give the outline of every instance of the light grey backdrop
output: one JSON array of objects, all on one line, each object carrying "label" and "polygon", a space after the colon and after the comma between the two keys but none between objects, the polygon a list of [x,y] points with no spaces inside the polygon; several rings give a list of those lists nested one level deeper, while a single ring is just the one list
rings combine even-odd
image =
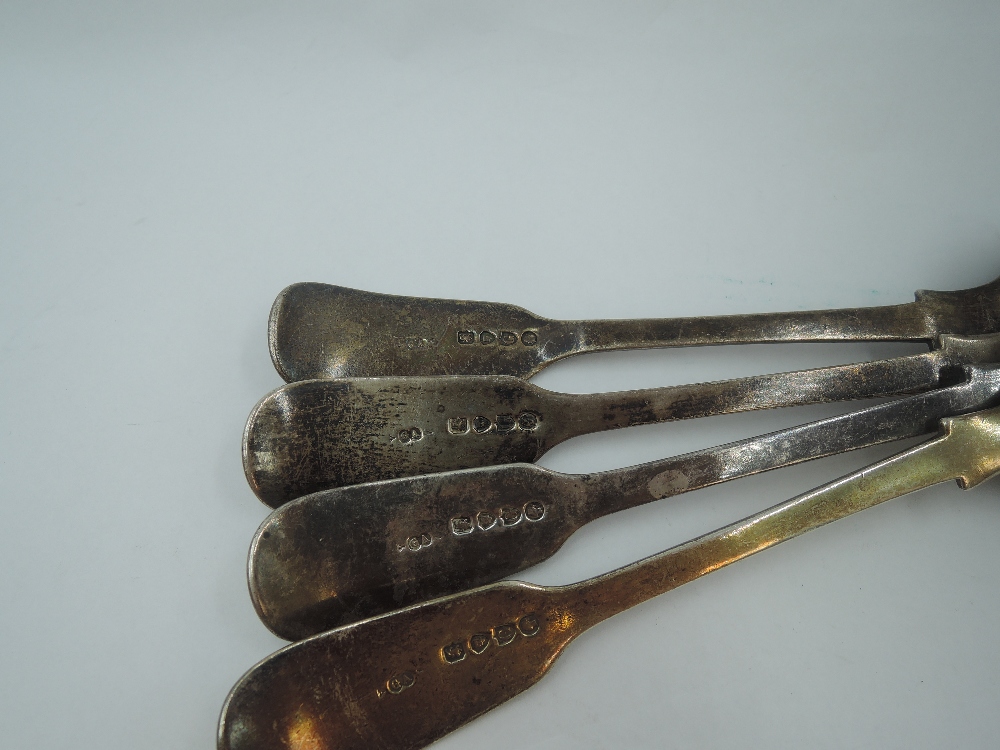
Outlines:
[{"label": "light grey backdrop", "polygon": [[[256,400],[280,383],[266,353],[265,320],[275,293],[293,281],[314,280],[391,293],[509,301],[555,318],[712,314],[907,302],[916,288],[967,288],[1000,275],[1000,5],[990,2],[522,3],[6,2],[0,8],[0,451],[4,521],[0,564],[0,745],[12,748],[211,748],[221,702],[238,676],[281,644],[257,622],[246,592],[244,565],[249,538],[267,512],[246,486],[240,466],[241,427]],[[850,518],[712,575],[605,623],[573,644],[540,685],[439,743],[444,748],[880,747],[993,747],[998,732],[1000,483],[964,494],[951,483]],[[884,450],[833,459],[665,501],[592,524],[523,579],[563,584],[603,572],[758,510],[888,453]],[[554,365],[535,380],[553,390],[600,391],[689,382],[913,352],[912,345],[802,345],[598,355]],[[573,440],[545,456],[544,466],[589,472],[651,460],[837,412],[827,406],[645,428]]]}]

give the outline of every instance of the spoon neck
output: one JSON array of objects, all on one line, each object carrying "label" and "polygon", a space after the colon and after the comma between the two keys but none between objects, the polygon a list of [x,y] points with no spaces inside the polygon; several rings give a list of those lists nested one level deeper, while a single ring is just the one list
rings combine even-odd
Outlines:
[{"label": "spoon neck", "polygon": [[940,383],[940,370],[946,362],[938,352],[893,359],[741,378],[721,381],[620,392],[571,395],[555,394],[559,412],[560,440],[583,434],[634,426],[756,410],[914,393],[937,387]]},{"label": "spoon neck", "polygon": [[[834,454],[933,432],[941,417],[982,408],[995,401],[997,376],[991,372],[976,373],[973,381],[939,388],[856,411],[746,439],[636,466],[580,476],[579,481],[584,490],[580,516],[588,520],[629,508],[727,481]],[[938,371],[934,353],[912,358],[920,368],[929,363],[930,368],[922,377],[931,382]]]},{"label": "spoon neck", "polygon": [[899,305],[845,309],[748,314],[702,317],[625,320],[594,320],[566,321],[561,324],[575,340],[575,352],[644,348],[760,343],[839,341],[846,340],[929,341],[938,333],[920,302]]},{"label": "spoon neck", "polygon": [[[949,434],[923,444],[863,470],[659,554],[599,577],[566,587],[566,596],[575,600],[576,620],[585,628],[713,571],[813,529],[898,496],[953,478],[963,478],[970,462],[975,463],[978,456],[964,457],[969,447],[978,445],[980,456],[988,450],[995,452],[1000,445],[1000,437],[990,435],[988,448],[982,439],[954,441]],[[991,460],[993,472],[1000,468],[1000,461]],[[1000,412],[993,420],[1000,423]]]}]

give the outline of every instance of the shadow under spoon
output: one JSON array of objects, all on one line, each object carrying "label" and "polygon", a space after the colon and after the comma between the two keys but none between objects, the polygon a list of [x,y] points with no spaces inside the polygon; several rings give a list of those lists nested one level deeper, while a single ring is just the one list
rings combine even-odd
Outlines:
[{"label": "shadow under spoon", "polygon": [[611,513],[725,481],[853,449],[916,436],[932,431],[942,417],[983,409],[996,403],[1000,392],[1000,366],[967,366],[965,383],[750,439],[624,469],[584,475],[568,475],[527,464],[472,469],[358,485],[317,493],[293,501],[272,512],[255,534],[249,553],[248,574],[251,597],[262,622],[278,636],[292,640],[435,597],[496,581],[547,559],[583,524]]},{"label": "shadow under spoon", "polygon": [[630,349],[730,344],[858,340],[923,341],[933,345],[941,334],[977,335],[1000,331],[1000,283],[1000,279],[975,288],[951,292],[917,291],[914,303],[846,309],[660,319],[559,321],[542,318],[520,307],[502,303],[409,297],[375,293],[319,283],[297,283],[281,291],[272,306],[268,327],[269,350],[277,371],[288,382],[318,378],[429,375],[508,375],[528,378],[553,361],[584,352]]},{"label": "shadow under spoon", "polygon": [[260,662],[238,681],[224,704],[218,731],[218,750],[270,750],[281,747],[307,747],[316,750],[417,750],[517,695],[541,679],[572,639],[607,618],[722,567],[825,524],[899,496],[955,477],[963,488],[974,486],[1000,471],[1000,409],[942,421],[942,436],[723,528],[613,572],[564,587],[543,587],[517,582],[503,582],[446,597],[333,630],[285,648]]},{"label": "shadow under spoon", "polygon": [[619,428],[752,410],[914,393],[941,386],[943,376],[960,363],[1000,361],[1000,334],[977,337],[943,336],[938,351],[901,358],[713,382],[615,393],[589,394],[557,394],[511,376],[364,378],[304,381],[283,386],[262,399],[251,413],[243,436],[243,462],[247,480],[258,497],[271,508],[319,490],[373,481],[465,468],[536,461],[553,446],[577,435]]}]

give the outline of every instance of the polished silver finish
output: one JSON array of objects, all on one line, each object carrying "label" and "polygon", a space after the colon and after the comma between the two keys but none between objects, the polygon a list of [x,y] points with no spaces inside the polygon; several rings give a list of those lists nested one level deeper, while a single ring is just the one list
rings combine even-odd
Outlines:
[{"label": "polished silver finish", "polygon": [[992,407],[1000,397],[1000,366],[968,366],[964,383],[774,433],[626,469],[586,475],[566,475],[526,463],[405,478],[320,492],[291,502],[272,513],[260,527],[251,545],[248,570],[251,596],[262,621],[279,636],[294,639],[414,603],[502,579],[552,556],[581,525],[607,514],[732,479],[860,447],[921,435],[934,430],[942,417]]}]

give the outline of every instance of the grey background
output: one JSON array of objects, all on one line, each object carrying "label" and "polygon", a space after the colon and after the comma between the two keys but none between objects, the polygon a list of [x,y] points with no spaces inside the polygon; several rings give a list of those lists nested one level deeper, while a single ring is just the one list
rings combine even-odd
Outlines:
[{"label": "grey background", "polygon": [[[0,6],[0,466],[4,519],[0,557],[0,745],[12,748],[210,748],[225,692],[247,668],[282,644],[254,618],[243,569],[249,539],[267,512],[245,485],[240,464],[240,432],[253,403],[280,383],[267,354],[264,323],[273,297],[289,282],[314,280],[391,293],[511,301],[543,315],[569,318],[689,315],[901,303],[918,288],[963,289],[1000,275],[1000,6],[993,2],[503,3],[5,2]],[[933,747],[990,747],[998,734],[1000,484],[963,493],[949,483],[823,528],[625,613],[575,642],[540,685],[439,743],[444,748]],[[564,584],[609,570],[772,504],[887,454],[885,449],[832,459],[669,500],[596,522],[522,579]],[[547,388],[584,392],[690,382],[919,351],[903,345],[798,345],[596,355],[554,365],[535,380]],[[842,407],[819,407],[642,428],[573,440],[546,455],[543,465],[574,473],[630,465],[835,413]]]}]

